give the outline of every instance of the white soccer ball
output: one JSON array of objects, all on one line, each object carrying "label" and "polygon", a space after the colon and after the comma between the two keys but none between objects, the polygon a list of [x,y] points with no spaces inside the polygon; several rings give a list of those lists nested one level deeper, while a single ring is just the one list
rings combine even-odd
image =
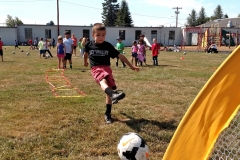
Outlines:
[{"label": "white soccer ball", "polygon": [[186,55],[186,52],[183,52],[184,55]]},{"label": "white soccer ball", "polygon": [[131,132],[124,134],[121,138],[119,142],[117,147],[118,153],[119,156],[121,160],[148,160],[149,156],[149,149],[144,139],[139,135],[136,133]]},{"label": "white soccer ball", "polygon": [[47,59],[51,56],[48,54],[46,56],[45,54],[45,59]]},{"label": "white soccer ball", "polygon": [[30,55],[29,51],[28,53],[27,51],[26,55]]},{"label": "white soccer ball", "polygon": [[12,54],[15,54],[15,51],[12,51]]}]

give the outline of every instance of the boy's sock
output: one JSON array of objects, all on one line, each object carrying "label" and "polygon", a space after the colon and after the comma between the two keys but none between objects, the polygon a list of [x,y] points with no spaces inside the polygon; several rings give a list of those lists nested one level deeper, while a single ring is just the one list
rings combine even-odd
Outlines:
[{"label": "boy's sock", "polygon": [[108,87],[105,89],[105,93],[109,96],[112,97],[113,91],[110,87]]},{"label": "boy's sock", "polygon": [[111,115],[112,104],[106,104],[106,110],[105,115]]},{"label": "boy's sock", "polygon": [[72,69],[72,64],[70,64],[70,68]]},{"label": "boy's sock", "polygon": [[126,66],[124,62],[123,62],[122,62],[124,69]]},{"label": "boy's sock", "polygon": [[116,66],[118,67],[118,62],[116,62]]}]

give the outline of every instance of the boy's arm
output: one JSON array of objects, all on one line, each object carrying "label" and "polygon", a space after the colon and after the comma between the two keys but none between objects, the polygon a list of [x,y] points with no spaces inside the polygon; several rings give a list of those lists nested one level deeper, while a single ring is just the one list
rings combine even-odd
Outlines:
[{"label": "boy's arm", "polygon": [[139,71],[139,68],[132,65],[127,59],[124,55],[120,54],[119,53],[118,57],[121,61],[125,62],[132,70]]},{"label": "boy's arm", "polygon": [[84,52],[84,66],[87,67],[88,65],[88,53],[86,52]]}]

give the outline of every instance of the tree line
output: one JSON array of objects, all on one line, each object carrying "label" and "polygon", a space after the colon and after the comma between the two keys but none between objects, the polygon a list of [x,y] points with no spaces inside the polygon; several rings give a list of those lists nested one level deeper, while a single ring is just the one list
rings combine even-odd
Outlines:
[{"label": "tree line", "polygon": [[[134,26],[130,11],[127,3],[126,0],[122,0],[120,5],[117,0],[105,0],[102,4],[102,14],[101,12],[102,18],[102,23],[106,26],[115,26],[132,27]],[[220,4],[215,9],[212,16],[208,17],[206,14],[205,8],[201,7],[200,11],[198,12],[194,9],[191,10],[191,12],[187,18],[187,21],[185,25],[188,26],[192,27],[200,25],[212,20],[225,18],[229,18],[227,14],[223,14],[223,10]],[[9,15],[8,14],[5,22],[7,27],[15,27],[18,25],[20,25],[24,23],[17,17],[13,18],[13,17]],[[54,21],[50,21],[45,25],[54,25]],[[240,17],[240,14],[238,14],[238,17]],[[92,26],[92,24],[89,25]]]},{"label": "tree line", "polygon": [[104,2],[102,4],[103,8],[102,17],[102,22],[107,26],[117,26],[134,27],[133,22],[130,11],[129,12],[128,2],[127,4],[126,0],[122,0],[121,5],[116,1],[118,0],[104,0]]},{"label": "tree line", "polygon": [[[191,12],[187,18],[186,26],[190,26],[192,27],[200,25],[212,20],[219,19],[228,18],[228,15],[223,13],[223,9],[222,9],[221,5],[217,5],[217,6],[213,12],[213,15],[209,17],[206,14],[205,8],[203,7],[201,7],[200,11],[197,13],[198,12],[194,9],[191,10]],[[240,14],[238,14],[238,17],[240,17]]]}]

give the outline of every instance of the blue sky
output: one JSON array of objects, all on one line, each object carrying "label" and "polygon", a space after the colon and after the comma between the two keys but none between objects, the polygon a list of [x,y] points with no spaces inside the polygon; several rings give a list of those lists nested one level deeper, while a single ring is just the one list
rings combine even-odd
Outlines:
[{"label": "blue sky", "polygon": [[[228,14],[229,18],[233,18],[237,17],[240,12],[239,10],[240,6],[239,0],[224,1],[210,0],[212,1],[206,0],[127,0],[132,17],[135,26],[157,26],[161,25],[168,26],[175,26],[176,22],[176,18],[175,11],[172,7],[181,7],[179,17],[178,26],[183,26],[186,22],[186,17],[190,14],[192,9],[195,9],[198,13],[202,6],[205,8],[207,16],[212,16],[214,10],[218,4],[222,6],[223,12]],[[51,20],[57,25],[57,0],[0,0],[0,27],[5,21],[6,17],[8,14],[14,17],[17,16],[22,20],[24,24],[45,24]],[[102,12],[102,2],[105,0],[59,0],[60,18],[60,25],[89,25],[98,22],[102,22],[101,14]],[[122,0],[118,0],[119,4]]]}]

